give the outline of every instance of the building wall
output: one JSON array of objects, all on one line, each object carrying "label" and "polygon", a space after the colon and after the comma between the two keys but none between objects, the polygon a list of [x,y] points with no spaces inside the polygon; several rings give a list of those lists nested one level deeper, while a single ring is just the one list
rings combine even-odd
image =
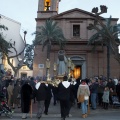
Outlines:
[{"label": "building wall", "polygon": [[[4,30],[0,31],[3,32],[3,33],[5,40],[9,42],[10,40],[13,44],[15,40],[15,48],[16,48],[18,53],[21,52],[24,47],[24,42],[20,34],[20,30],[21,24],[18,22],[6,17],[2,15],[0,15],[1,16],[0,23],[0,24],[4,25],[9,29],[5,31]],[[16,66],[17,66],[18,62],[16,58],[13,58],[13,65]],[[9,49],[14,53],[9,53],[9,56],[12,56],[16,54],[14,50],[13,49]],[[6,69],[11,68],[6,62],[5,67]],[[18,57],[22,59],[24,54],[23,54],[20,56]],[[13,72],[12,73],[13,75]]]},{"label": "building wall", "polygon": [[[90,46],[77,44],[75,45],[66,45],[65,52],[66,52],[66,56],[67,58],[75,56],[77,56],[81,57],[85,59],[85,63],[81,65],[85,67],[82,68],[82,78],[89,77],[91,77],[101,75],[107,76],[107,60],[106,55],[107,57],[106,48],[105,46],[103,50],[102,51],[102,47],[97,48],[97,51],[94,53],[91,52],[91,48],[92,49]],[[46,60],[46,51],[43,51],[43,52],[39,49],[41,49],[41,46],[37,46],[37,49],[35,49],[36,54],[37,54],[34,60],[33,72],[33,76],[39,76],[46,75],[46,64],[45,66]],[[119,77],[120,75],[120,67],[119,63],[115,60],[113,55],[111,55],[110,60],[110,77],[115,77],[113,76]],[[50,54],[50,63],[51,61],[50,73],[51,77],[54,76],[53,67],[54,62],[57,63],[58,55],[59,47],[55,46],[57,47],[54,46],[51,51]],[[39,69],[38,66],[38,64],[44,64],[44,68]],[[79,64],[81,64],[80,62]]]},{"label": "building wall", "polygon": [[[98,75],[102,75],[107,76],[107,58],[106,47],[97,47],[96,51],[94,54],[92,51],[92,47],[90,46],[88,46],[88,40],[94,33],[95,35],[95,31],[93,31],[87,30],[87,27],[89,24],[94,22],[94,16],[91,14],[82,10],[76,9],[72,10],[70,10],[51,17],[53,19],[58,22],[58,26],[60,26],[63,31],[65,37],[68,41],[65,48],[66,56],[71,58],[74,56],[76,56],[76,64],[80,64],[82,67],[82,78],[88,77],[92,77]],[[37,54],[34,59],[33,70],[33,74],[34,76],[45,75],[46,73],[46,69],[45,65],[46,59],[46,49],[43,51],[41,51],[41,47],[43,46],[37,46],[35,49],[35,53]],[[120,64],[115,60],[113,55],[111,55],[110,60],[111,77],[118,76],[116,77],[120,77]],[[54,75],[53,70],[53,63],[56,62],[57,62],[59,47],[54,45],[54,46],[50,52],[50,58],[51,64],[50,73],[51,77]],[[44,25],[45,21],[45,20],[49,18],[49,15],[47,16],[48,13],[45,13],[39,12],[39,14],[36,20],[38,26]],[[73,25],[80,25],[80,37],[73,37]],[[40,69],[38,68],[38,64],[44,64],[44,68]],[[112,21],[112,25],[116,24],[117,23],[117,19],[115,19]],[[41,16],[43,15],[44,17]]]},{"label": "building wall", "polygon": [[20,79],[22,77],[21,74],[26,74],[26,77],[32,76],[31,77],[33,76],[33,70],[30,70],[27,66],[23,66],[19,71],[18,76]]}]

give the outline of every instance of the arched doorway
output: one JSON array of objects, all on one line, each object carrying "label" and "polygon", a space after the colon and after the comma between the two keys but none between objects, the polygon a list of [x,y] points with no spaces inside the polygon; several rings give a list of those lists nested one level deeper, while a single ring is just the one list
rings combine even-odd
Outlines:
[{"label": "arched doorway", "polygon": [[81,56],[83,57],[79,56],[73,56],[69,59],[71,59],[75,66],[74,70],[72,72],[71,70],[71,74],[75,77],[74,78],[78,79],[76,78],[80,77],[80,79],[86,78],[86,62],[85,57]]},{"label": "arched doorway", "polygon": [[21,72],[21,78],[27,78],[27,72]]},{"label": "arched doorway", "polygon": [[81,79],[82,75],[81,72],[82,74],[81,67],[82,66],[76,65],[73,71],[73,75],[75,79],[76,77],[76,79],[80,77]]}]

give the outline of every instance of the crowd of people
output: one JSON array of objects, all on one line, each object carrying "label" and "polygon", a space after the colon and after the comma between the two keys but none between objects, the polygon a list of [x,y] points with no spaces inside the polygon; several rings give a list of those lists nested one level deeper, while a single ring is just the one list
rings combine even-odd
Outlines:
[{"label": "crowd of people", "polygon": [[[119,80],[115,78],[113,79],[109,78],[109,81],[105,80],[103,76],[90,78],[91,79],[86,78],[81,80],[80,78],[76,79],[72,78],[73,77],[68,78],[67,76],[62,77],[64,78],[56,85],[52,83],[54,82],[43,80],[44,79],[38,77],[34,78],[35,77],[30,77],[23,79],[17,79],[12,77],[11,79],[6,79],[4,76],[0,81],[0,93],[4,94],[6,97],[8,105],[11,109],[15,109],[16,107],[21,108],[21,112],[23,113],[22,118],[22,119],[26,119],[27,118],[27,114],[30,112],[31,108],[31,103],[32,99],[35,103],[37,100],[37,104],[38,110],[36,114],[39,119],[41,118],[43,113],[48,116],[50,101],[51,103],[51,99],[53,96],[53,103],[55,106],[58,100],[60,105],[61,120],[65,120],[66,117],[69,117],[70,110],[75,103],[79,109],[80,107],[82,111],[82,118],[86,118],[88,115],[89,109],[96,110],[97,106],[99,106],[104,109],[106,110],[110,107],[108,106],[113,104],[112,97],[114,95],[116,95],[119,99],[120,101],[120,78]],[[84,100],[83,102],[79,102],[79,96],[83,94]]]}]

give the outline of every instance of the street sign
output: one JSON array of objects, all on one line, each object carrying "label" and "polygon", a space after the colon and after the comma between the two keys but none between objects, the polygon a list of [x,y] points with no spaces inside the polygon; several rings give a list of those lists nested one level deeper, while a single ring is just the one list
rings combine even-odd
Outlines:
[{"label": "street sign", "polygon": [[44,64],[38,64],[38,68],[44,68]]}]

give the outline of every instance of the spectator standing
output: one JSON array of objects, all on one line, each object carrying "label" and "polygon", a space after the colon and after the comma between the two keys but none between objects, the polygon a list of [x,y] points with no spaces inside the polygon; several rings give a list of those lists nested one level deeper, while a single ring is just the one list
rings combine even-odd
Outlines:
[{"label": "spectator standing", "polygon": [[8,106],[11,107],[11,105],[13,102],[12,101],[13,93],[14,85],[13,87],[13,82],[11,81],[8,86],[7,88],[8,98]]},{"label": "spectator standing", "polygon": [[87,109],[88,105],[88,102],[90,94],[89,86],[87,84],[85,80],[81,80],[81,84],[79,86],[77,93],[77,98],[79,98],[79,95],[84,95],[84,100],[81,104],[82,112],[82,118],[86,118],[87,117],[88,107]]},{"label": "spectator standing", "polygon": [[115,87],[118,83],[118,78],[117,80],[116,75],[113,80],[115,84]]},{"label": "spectator standing", "polygon": [[20,93],[21,85],[20,87],[20,82],[16,82],[16,83],[13,90],[13,109],[15,109],[15,103],[19,109],[20,107],[20,98],[18,98],[18,96]]},{"label": "spectator standing", "polygon": [[98,80],[98,103],[100,107],[102,104],[102,98],[105,86],[103,85],[103,81],[100,77]]},{"label": "spectator standing", "polygon": [[115,90],[115,84],[112,79],[113,78],[109,78],[109,80],[106,86],[109,88],[110,92],[109,98],[111,106],[113,104],[112,101],[112,96]]},{"label": "spectator standing", "polygon": [[116,92],[119,99],[119,103],[120,101],[120,78],[116,87]]},{"label": "spectator standing", "polygon": [[90,86],[91,98],[91,106],[94,111],[96,108],[97,96],[97,92],[98,84],[96,82],[96,78],[92,78],[92,82]]},{"label": "spectator standing", "polygon": [[107,87],[105,87],[104,92],[102,97],[103,99],[103,107],[104,109],[108,109],[109,99],[109,88]]}]

